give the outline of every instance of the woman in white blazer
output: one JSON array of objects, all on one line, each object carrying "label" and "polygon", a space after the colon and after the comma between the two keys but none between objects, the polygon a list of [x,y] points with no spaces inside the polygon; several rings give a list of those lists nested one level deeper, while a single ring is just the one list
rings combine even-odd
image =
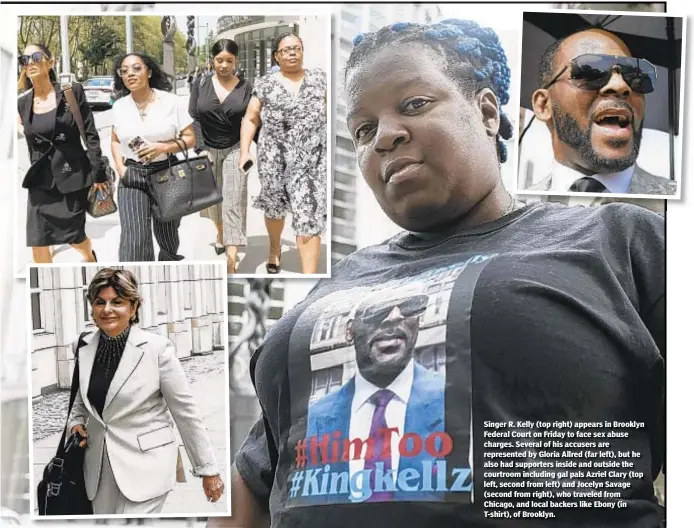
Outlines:
[{"label": "woman in white blazer", "polygon": [[136,279],[130,271],[105,268],[96,274],[89,287],[87,296],[92,308],[92,316],[99,330],[85,337],[78,353],[79,375],[79,388],[69,420],[69,430],[86,438],[80,445],[86,446],[84,468],[87,496],[91,500],[95,514],[140,514],[161,512],[168,494],[174,487],[178,451],[173,426],[175,421],[192,465],[194,475],[202,478],[203,489],[209,501],[217,502],[224,490],[210,440],[172,342],[164,337],[138,328],[138,309],[142,301]]}]

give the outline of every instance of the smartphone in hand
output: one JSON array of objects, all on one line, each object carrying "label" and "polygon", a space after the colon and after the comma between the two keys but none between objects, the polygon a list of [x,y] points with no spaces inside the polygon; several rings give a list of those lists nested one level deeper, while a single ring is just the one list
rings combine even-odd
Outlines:
[{"label": "smartphone in hand", "polygon": [[253,166],[253,161],[250,159],[243,164],[241,171],[246,175]]}]

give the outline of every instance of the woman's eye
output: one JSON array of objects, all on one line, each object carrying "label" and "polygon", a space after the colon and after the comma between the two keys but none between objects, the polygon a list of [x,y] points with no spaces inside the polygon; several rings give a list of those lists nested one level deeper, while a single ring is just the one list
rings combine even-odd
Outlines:
[{"label": "woman's eye", "polygon": [[415,98],[408,101],[403,104],[403,111],[413,111],[418,110],[422,108],[432,102],[428,99],[420,98]]},{"label": "woman's eye", "polygon": [[356,140],[359,141],[366,137],[374,128],[373,125],[369,124],[365,124],[360,126],[355,130],[354,135]]}]

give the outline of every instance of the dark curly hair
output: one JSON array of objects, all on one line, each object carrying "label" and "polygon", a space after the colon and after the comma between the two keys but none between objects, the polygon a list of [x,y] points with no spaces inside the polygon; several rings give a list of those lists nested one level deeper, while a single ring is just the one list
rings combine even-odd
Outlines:
[{"label": "dark curly hair", "polygon": [[173,91],[173,78],[164,72],[161,67],[153,58],[146,54],[139,52],[131,52],[120,56],[115,60],[113,68],[114,90],[117,98],[127,96],[131,92],[125,85],[122,79],[118,73],[125,58],[133,55],[139,57],[150,71],[152,76],[149,79],[149,87],[169,92]]},{"label": "dark curly hair", "polygon": [[[375,32],[357,35],[353,41],[354,47],[347,62],[345,70],[345,81],[350,71],[364,62],[372,55],[388,45],[407,43],[418,43],[428,47],[440,55],[444,60],[444,71],[459,87],[465,96],[471,96],[485,88],[491,89],[503,106],[509,102],[510,73],[505,53],[494,30],[481,27],[474,21],[449,19],[428,25],[412,23],[397,23],[386,26]],[[507,158],[507,147],[500,139],[509,140],[513,134],[513,125],[505,113],[501,111],[499,131],[496,138],[497,154],[500,162],[504,163]]]}]

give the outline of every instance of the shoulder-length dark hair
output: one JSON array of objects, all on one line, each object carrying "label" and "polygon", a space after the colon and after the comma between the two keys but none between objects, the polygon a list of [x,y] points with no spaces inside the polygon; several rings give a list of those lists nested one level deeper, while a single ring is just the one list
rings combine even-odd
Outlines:
[{"label": "shoulder-length dark hair", "polygon": [[210,57],[214,57],[223,51],[230,53],[236,57],[238,57],[239,51],[239,45],[233,40],[224,38],[219,40],[214,43],[210,50]]},{"label": "shoulder-length dark hair", "polygon": [[151,72],[151,76],[149,79],[149,87],[169,92],[173,91],[173,78],[164,72],[158,63],[153,58],[146,54],[139,52],[131,52],[120,56],[115,60],[113,70],[114,90],[119,98],[130,94],[130,90],[125,85],[122,78],[118,74],[122,63],[125,58],[133,55],[139,57]]},{"label": "shoulder-length dark hair", "polygon": [[271,65],[279,65],[275,58],[275,54],[278,52],[280,43],[283,39],[291,36],[296,37],[300,42],[303,49],[303,41],[297,33],[293,32],[286,32],[281,34],[274,39],[272,47],[271,60]]},{"label": "shoulder-length dark hair", "polygon": [[[18,85],[18,90],[25,91],[34,87],[29,78],[26,74],[25,69],[23,68],[19,78]],[[29,44],[25,47],[34,46],[39,48],[44,55],[49,59],[53,59],[53,56],[49,49],[43,44]],[[58,82],[56,73],[54,69],[50,67],[49,74],[49,79],[54,85]]]}]

